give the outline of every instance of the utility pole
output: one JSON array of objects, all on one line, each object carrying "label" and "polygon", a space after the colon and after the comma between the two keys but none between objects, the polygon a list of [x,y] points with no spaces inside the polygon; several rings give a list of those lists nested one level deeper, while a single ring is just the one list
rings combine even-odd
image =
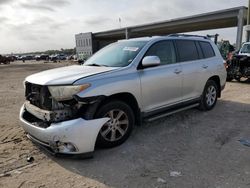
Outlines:
[{"label": "utility pole", "polygon": [[[119,16],[119,24],[120,30],[122,26],[121,23],[121,18]],[[250,0],[249,0],[249,1],[250,1]]]},{"label": "utility pole", "polygon": [[246,42],[249,42],[250,40],[250,0],[248,2],[248,14],[247,19],[246,34]]}]

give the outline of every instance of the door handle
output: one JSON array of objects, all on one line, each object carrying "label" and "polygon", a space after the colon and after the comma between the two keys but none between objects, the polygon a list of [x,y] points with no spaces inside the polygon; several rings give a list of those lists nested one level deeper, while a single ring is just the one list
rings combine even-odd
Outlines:
[{"label": "door handle", "polygon": [[182,71],[177,69],[173,72],[176,74],[178,74],[182,72]]},{"label": "door handle", "polygon": [[207,69],[209,67],[207,65],[203,65],[202,68]]}]

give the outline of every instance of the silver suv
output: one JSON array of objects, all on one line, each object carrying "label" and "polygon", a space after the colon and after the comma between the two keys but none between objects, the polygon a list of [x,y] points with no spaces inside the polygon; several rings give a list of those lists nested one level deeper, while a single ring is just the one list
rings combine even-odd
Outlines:
[{"label": "silver suv", "polygon": [[217,99],[221,94],[226,82],[226,72],[221,55],[215,44],[205,37],[182,35],[173,35],[164,37],[149,37],[118,41],[104,48],[91,57],[84,65],[78,65],[54,69],[35,74],[25,78],[25,92],[26,100],[20,112],[20,119],[23,127],[29,138],[56,153],[69,154],[75,154],[92,153],[96,145],[102,147],[114,147],[124,142],[129,136],[134,126],[141,124],[142,120],[151,121],[182,110],[197,107],[202,110],[210,110],[215,106]]}]

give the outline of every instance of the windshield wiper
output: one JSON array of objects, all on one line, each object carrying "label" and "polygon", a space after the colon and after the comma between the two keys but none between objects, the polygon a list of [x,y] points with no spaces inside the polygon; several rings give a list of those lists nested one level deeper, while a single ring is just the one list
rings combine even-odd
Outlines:
[{"label": "windshield wiper", "polygon": [[103,65],[92,63],[94,64],[87,64],[87,66],[91,66],[104,67],[109,67],[107,65]]}]

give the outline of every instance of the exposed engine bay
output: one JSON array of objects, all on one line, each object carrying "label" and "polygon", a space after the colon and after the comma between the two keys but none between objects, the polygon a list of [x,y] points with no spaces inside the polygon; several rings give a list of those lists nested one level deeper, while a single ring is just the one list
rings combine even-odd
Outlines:
[{"label": "exposed engine bay", "polygon": [[26,111],[25,117],[29,119],[28,120],[41,127],[48,127],[50,123],[55,123],[67,120],[69,120],[77,118],[82,114],[79,113],[84,111],[83,107],[87,107],[87,104],[81,103],[80,103],[74,99],[59,102],[54,99],[51,95],[49,91],[47,86],[42,86],[26,82],[25,85],[26,89],[25,93],[26,101],[24,105],[25,108],[27,112]]}]

